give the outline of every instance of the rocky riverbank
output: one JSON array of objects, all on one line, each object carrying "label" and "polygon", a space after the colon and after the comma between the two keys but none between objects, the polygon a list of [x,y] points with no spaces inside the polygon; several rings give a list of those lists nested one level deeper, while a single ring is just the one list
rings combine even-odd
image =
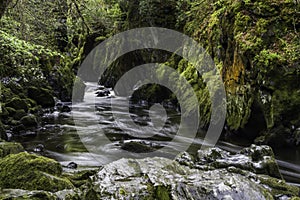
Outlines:
[{"label": "rocky riverbank", "polygon": [[33,154],[26,153],[20,144],[1,141],[0,146],[1,157],[0,162],[0,177],[1,199],[58,199],[142,199],[265,199],[299,199],[299,188],[285,183],[280,173],[271,148],[267,146],[257,146],[253,145],[235,154],[216,148],[212,148],[202,151],[198,151],[197,155],[193,156],[185,152],[181,154],[174,160],[159,157],[140,159],[122,159],[103,166],[96,170],[63,168],[60,164],[52,159]]}]

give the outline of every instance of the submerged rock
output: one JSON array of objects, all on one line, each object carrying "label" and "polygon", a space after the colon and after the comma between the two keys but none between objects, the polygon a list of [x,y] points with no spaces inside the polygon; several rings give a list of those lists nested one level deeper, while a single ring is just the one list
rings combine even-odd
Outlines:
[{"label": "submerged rock", "polygon": [[155,151],[155,148],[152,147],[141,141],[142,142],[133,141],[129,141],[131,142],[125,142],[121,145],[121,149],[125,150],[129,152],[138,153],[146,153]]},{"label": "submerged rock", "polygon": [[23,153],[7,155],[4,159],[0,160],[0,188],[20,189],[29,190],[38,190],[51,191],[55,192],[61,190],[67,189],[71,189],[74,187],[71,182],[67,179],[61,177],[62,173],[62,169],[61,165],[57,162],[53,160],[48,158],[27,153]]}]

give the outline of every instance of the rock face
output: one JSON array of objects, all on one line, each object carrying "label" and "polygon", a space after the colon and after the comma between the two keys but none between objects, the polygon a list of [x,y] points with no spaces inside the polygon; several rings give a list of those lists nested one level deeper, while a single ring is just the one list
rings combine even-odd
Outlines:
[{"label": "rock face", "polygon": [[189,199],[266,199],[270,197],[269,193],[265,191],[262,187],[257,185],[243,176],[238,174],[230,173],[224,169],[218,170],[204,171],[183,166],[177,162],[164,158],[159,158],[148,158],[140,160],[126,159],[122,159],[107,165],[93,177],[95,191],[100,194],[102,199]]}]

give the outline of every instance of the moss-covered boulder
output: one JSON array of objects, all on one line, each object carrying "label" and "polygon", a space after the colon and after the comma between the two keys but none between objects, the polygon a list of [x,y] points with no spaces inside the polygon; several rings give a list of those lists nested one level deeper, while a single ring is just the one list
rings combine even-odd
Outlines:
[{"label": "moss-covered boulder", "polygon": [[9,115],[10,117],[11,115],[11,117],[15,115],[16,111],[15,109],[10,107],[6,107],[5,109],[6,109]]},{"label": "moss-covered boulder", "polygon": [[6,107],[10,107],[15,109],[16,110],[25,110],[23,111],[27,112],[29,108],[28,109],[28,105],[26,101],[25,100],[18,97],[15,97],[11,99],[6,105]]},{"label": "moss-covered boulder", "polygon": [[12,142],[8,142],[2,141],[0,139],[0,158],[2,158],[10,154],[16,154],[24,151],[24,150],[23,146],[19,143]]},{"label": "moss-covered boulder", "polygon": [[60,190],[69,189],[74,187],[70,181],[65,178],[61,178],[62,170],[61,165],[57,162],[53,160],[48,158],[27,153],[22,153],[9,155],[4,158],[0,162],[0,188],[22,189],[29,190],[59,191]]},{"label": "moss-covered boulder", "polygon": [[38,104],[45,108],[49,107],[53,107],[55,106],[55,102],[50,90],[45,88],[29,87],[28,90],[28,94],[29,98],[30,98],[36,101],[37,103]]},{"label": "moss-covered boulder", "polygon": [[38,125],[37,119],[36,116],[35,116],[31,114],[23,117],[22,117],[20,121],[24,126],[29,127],[34,127]]},{"label": "moss-covered boulder", "polygon": [[14,116],[13,114],[13,118],[16,120],[19,120],[23,117],[27,115],[27,111],[26,113],[23,109],[18,109],[20,110],[16,110]]}]

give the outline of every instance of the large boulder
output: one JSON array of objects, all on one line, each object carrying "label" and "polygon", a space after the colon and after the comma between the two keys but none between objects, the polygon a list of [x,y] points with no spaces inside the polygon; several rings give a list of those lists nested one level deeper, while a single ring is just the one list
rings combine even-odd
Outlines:
[{"label": "large boulder", "polygon": [[16,110],[24,110],[26,113],[28,110],[28,105],[26,101],[25,100],[18,97],[15,97],[11,99],[6,105],[6,107],[10,107],[15,109]]},{"label": "large boulder", "polygon": [[29,127],[34,127],[38,125],[37,118],[33,115],[32,114],[22,117],[20,121],[24,126]]},{"label": "large boulder", "polygon": [[24,152],[22,153],[9,155],[0,160],[0,188],[20,189],[31,190],[57,191],[66,189],[70,189],[74,187],[71,182],[67,179],[61,177],[62,173],[62,169],[61,165],[57,162],[51,159],[44,157]]},{"label": "large boulder", "polygon": [[271,194],[265,189],[242,175],[229,172],[224,169],[205,171],[197,169],[192,169],[186,166],[182,166],[178,162],[163,158],[154,157],[156,158],[134,159],[122,159],[111,163],[103,167],[96,175],[92,177],[93,183],[94,199],[151,199],[238,199],[268,199],[272,198]]},{"label": "large boulder", "polygon": [[195,164],[199,166],[204,166],[202,165],[209,166],[215,168],[223,168],[234,167],[245,170],[253,172],[257,174],[265,174],[277,178],[282,179],[277,162],[276,162],[273,151],[272,151],[271,147],[264,145],[263,146],[251,145],[251,146],[242,150],[238,154],[233,154],[218,148],[212,148],[198,151],[198,159]]}]

